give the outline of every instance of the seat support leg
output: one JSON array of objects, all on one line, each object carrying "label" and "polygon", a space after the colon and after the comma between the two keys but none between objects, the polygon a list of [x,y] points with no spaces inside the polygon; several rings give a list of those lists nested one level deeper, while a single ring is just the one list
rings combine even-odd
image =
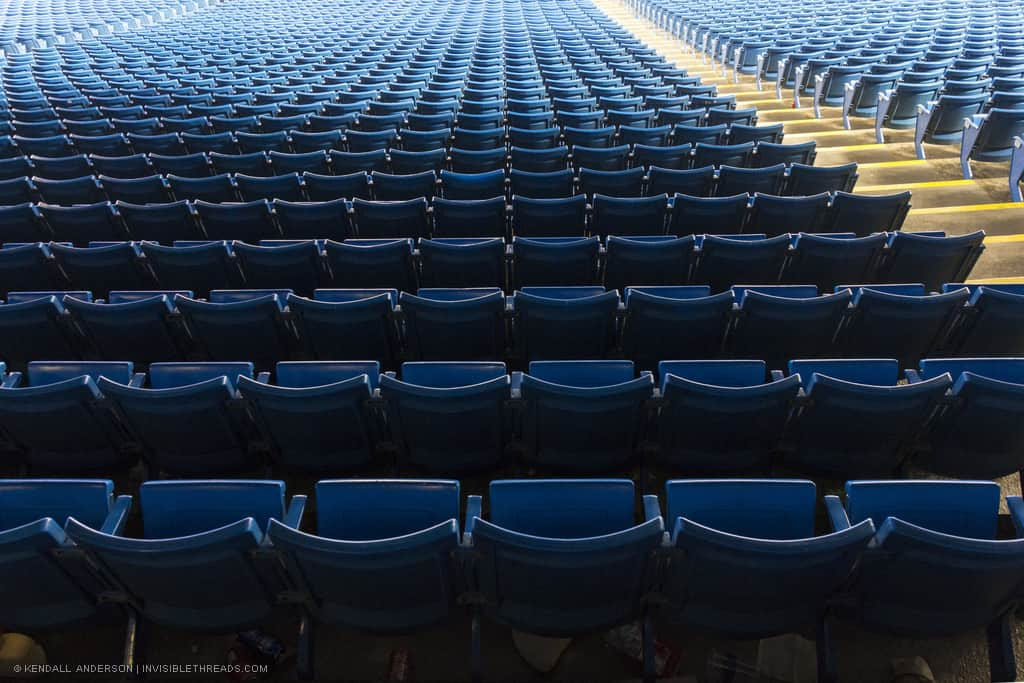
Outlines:
[{"label": "seat support leg", "polygon": [[300,680],[314,680],[315,631],[312,617],[308,611],[303,608],[300,618],[298,634],[298,645],[296,671]]},{"label": "seat support leg", "polygon": [[655,638],[653,621],[649,613],[644,615],[642,627],[642,651],[643,683],[655,683],[657,676],[655,657],[655,648],[654,644]]},{"label": "seat support leg", "polygon": [[478,609],[474,608],[471,615],[471,632],[470,673],[472,683],[481,683],[482,679],[481,631],[480,618],[480,614]]},{"label": "seat support leg", "polygon": [[1012,682],[1017,680],[1017,670],[1013,645],[1012,622],[1012,611],[1008,611],[987,626],[987,636],[991,678],[994,683]]},{"label": "seat support leg", "polygon": [[138,668],[142,634],[141,621],[136,611],[129,607],[127,611],[123,648],[122,662],[127,672],[127,678],[142,678]]},{"label": "seat support leg", "polygon": [[816,646],[818,677],[819,683],[837,683],[838,679],[834,652],[831,640],[831,632],[827,617],[823,617],[818,621],[816,637]]}]

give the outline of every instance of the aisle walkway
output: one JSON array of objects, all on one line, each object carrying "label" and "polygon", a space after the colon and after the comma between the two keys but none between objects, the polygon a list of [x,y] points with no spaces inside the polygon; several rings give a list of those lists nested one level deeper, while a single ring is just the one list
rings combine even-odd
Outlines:
[{"label": "aisle walkway", "polygon": [[739,75],[739,83],[734,83],[731,67],[723,75],[721,64],[701,61],[700,57],[684,50],[681,42],[645,19],[637,18],[622,0],[595,0],[595,4],[626,28],[690,73],[701,76],[704,82],[718,85],[720,94],[737,94],[738,107],[757,106],[760,124],[785,122],[785,143],[817,140],[817,166],[834,165],[858,161],[860,177],[855,192],[869,194],[886,194],[909,189],[913,191],[913,207],[904,226],[905,230],[942,230],[950,234],[961,234],[984,228],[987,234],[986,249],[972,273],[972,281],[1024,282],[1024,203],[1010,203],[1007,182],[1008,163],[973,163],[975,180],[963,180],[960,173],[958,145],[945,146],[926,145],[927,160],[917,160],[914,153],[913,130],[886,130],[886,145],[874,143],[874,119],[852,119],[853,130],[843,130],[840,107],[822,107],[820,120],[815,118],[809,98],[803,97],[800,109],[793,108],[792,91],[783,91],[783,100],[775,98],[774,84],[767,84],[758,92],[753,76]]}]

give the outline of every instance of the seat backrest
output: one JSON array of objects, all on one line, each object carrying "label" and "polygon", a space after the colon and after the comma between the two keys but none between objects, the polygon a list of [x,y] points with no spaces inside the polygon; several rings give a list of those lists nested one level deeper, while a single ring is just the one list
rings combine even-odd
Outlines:
[{"label": "seat backrest", "polygon": [[251,516],[264,531],[269,519],[283,519],[285,510],[285,484],[281,481],[253,480],[207,480],[203,481],[151,481],[141,484],[139,495],[142,509],[145,539],[154,539],[180,537],[213,530]]},{"label": "seat backrest", "polygon": [[197,363],[175,362],[153,363],[149,369],[149,386],[154,389],[165,389],[186,386],[222,376],[227,377],[231,386],[235,383],[237,376],[242,375],[252,378],[254,374],[254,367],[252,363],[246,362],[201,362]]},{"label": "seat backrest", "polygon": [[675,526],[677,518],[684,518],[713,529],[745,537],[781,540],[793,540],[814,537],[816,497],[815,483],[806,480],[736,479],[708,480],[694,479],[670,481],[666,483],[667,518],[669,526]]},{"label": "seat backrest", "polygon": [[592,480],[514,480],[492,481],[489,488],[490,520],[495,524],[518,533],[548,538],[587,538],[626,530],[634,525],[634,488],[631,481],[614,479],[596,479]]},{"label": "seat backrest", "polygon": [[97,529],[102,525],[112,503],[114,486],[112,481],[96,479],[0,479],[0,530],[9,530],[47,517],[56,521],[62,527],[69,517],[74,517],[84,524]]},{"label": "seat backrest", "polygon": [[420,531],[445,521],[459,519],[460,487],[457,481],[415,479],[396,480],[321,480],[316,485],[317,515],[317,533],[321,536],[334,539],[352,541],[389,539]]},{"label": "seat backrest", "polygon": [[990,481],[948,481],[915,480],[911,481],[853,481],[846,484],[846,507],[852,523],[871,518],[879,528],[887,518],[892,517],[942,533],[977,539],[994,539],[1001,495],[998,484]]}]

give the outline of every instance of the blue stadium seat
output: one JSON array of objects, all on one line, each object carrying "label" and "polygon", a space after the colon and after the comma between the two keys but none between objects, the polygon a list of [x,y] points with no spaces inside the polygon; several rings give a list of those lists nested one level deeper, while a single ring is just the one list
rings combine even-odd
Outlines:
[{"label": "blue stadium seat", "polygon": [[628,469],[644,436],[647,419],[647,402],[653,394],[653,380],[649,372],[636,377],[630,361],[587,361],[534,361],[529,364],[529,371],[522,379],[524,459],[532,465],[564,472],[595,473]]},{"label": "blue stadium seat", "polygon": [[271,456],[275,464],[286,469],[308,472],[335,472],[353,470],[371,463],[380,439],[380,426],[369,405],[380,372],[378,363],[365,361],[304,361],[278,363],[275,372],[275,384],[271,384],[242,375],[238,379],[238,388],[242,397],[252,405],[258,420],[268,435]]},{"label": "blue stadium seat", "polygon": [[773,284],[778,282],[789,250],[791,239],[789,235],[758,239],[738,239],[708,235],[703,240],[691,280],[692,284],[708,284],[714,293],[721,292],[737,283]]},{"label": "blue stadium seat", "polygon": [[160,176],[152,175],[139,178],[132,178],[122,179],[99,175],[98,179],[107,197],[114,202],[124,202],[136,204],[157,204],[170,202],[170,195],[168,187]]},{"label": "blue stadium seat", "polygon": [[[139,291],[143,297],[136,300],[120,302],[96,303],[69,297],[64,300],[64,304],[98,356],[106,361],[127,360],[144,365],[159,361],[184,360],[187,343],[184,333],[172,318],[175,309],[171,301],[172,293],[157,291]],[[116,292],[112,292],[107,298],[112,300]]]},{"label": "blue stadium seat", "polygon": [[622,336],[623,353],[642,370],[653,370],[661,359],[680,357],[691,358],[716,357],[721,351],[723,340],[729,324],[734,296],[731,289],[711,297],[709,287],[656,286],[652,287],[626,287],[625,296],[627,314],[623,325]]},{"label": "blue stadium seat", "polygon": [[445,238],[429,240],[420,240],[418,246],[420,258],[420,284],[424,287],[489,287],[506,288],[506,245],[501,237],[487,238]]},{"label": "blue stadium seat", "polygon": [[[653,570],[654,552],[661,543],[664,525],[654,497],[644,498],[645,522],[634,524],[634,489],[631,480],[593,480],[508,480],[491,482],[489,489],[489,515],[484,519],[481,498],[473,495],[467,501],[466,531],[474,556],[471,590],[480,592],[483,615],[515,629],[549,637],[571,637],[631,622],[644,615],[649,573]],[[653,657],[653,644],[646,629],[643,650]],[[581,573],[590,578],[580,582]]]},{"label": "blue stadium seat", "polygon": [[[766,362],[754,360],[706,360],[678,361],[664,360],[657,365],[661,382],[662,408],[658,416],[658,461],[678,471],[698,473],[730,474],[750,471],[767,465],[773,452],[779,447],[790,413],[799,393],[799,378],[794,375],[784,377],[774,374],[768,382]],[[631,290],[630,300],[638,293]]]},{"label": "blue stadium seat", "polygon": [[196,240],[203,237],[192,211],[185,199],[177,202],[154,205],[141,205],[118,201],[115,205],[118,214],[124,223],[131,239],[169,244],[177,240]]},{"label": "blue stadium seat", "polygon": [[246,287],[253,289],[291,289],[301,296],[312,296],[315,289],[322,284],[326,277],[321,264],[320,249],[314,241],[303,241],[294,243],[278,244],[265,242],[261,245],[254,245],[236,241],[231,244],[231,250],[235,255],[243,275]]},{"label": "blue stadium seat", "polygon": [[326,259],[335,286],[345,288],[383,288],[404,291],[417,291],[417,275],[413,258],[413,241],[409,239],[349,239],[342,243],[328,241],[325,246]]},{"label": "blue stadium seat", "polygon": [[706,197],[711,195],[715,180],[715,169],[710,166],[698,169],[674,169],[655,166],[649,170],[646,194],[650,196],[661,194],[665,194],[672,197],[678,194],[696,197]]},{"label": "blue stadium seat", "polygon": [[234,631],[255,626],[275,613],[276,595],[286,587],[273,570],[272,559],[256,552],[261,547],[269,520],[275,519],[292,528],[299,526],[306,497],[294,496],[286,508],[285,485],[279,481],[164,481],[143,483],[139,493],[143,522],[142,538],[132,538],[108,529],[95,529],[75,519],[68,520],[67,534],[88,551],[102,569],[121,589],[115,599],[122,604],[140,606],[140,617],[161,626],[212,631]]},{"label": "blue stadium seat", "polygon": [[242,200],[248,202],[264,199],[266,200],[279,199],[286,201],[299,202],[304,201],[305,197],[298,173],[293,172],[288,174],[265,177],[249,176],[239,172],[235,176],[235,182]]},{"label": "blue stadium seat", "polygon": [[786,167],[783,163],[777,165],[754,168],[743,168],[728,166],[722,166],[719,171],[716,193],[718,196],[729,197],[744,193],[752,195],[758,193],[769,195],[776,195],[780,194],[786,178]]},{"label": "blue stadium seat", "polygon": [[[81,479],[0,479],[0,564],[7,579],[3,582],[1,618],[12,628],[27,631],[84,624],[100,615],[104,609],[92,599],[92,594],[102,589],[102,585],[89,574],[83,558],[69,554],[58,560],[57,556],[73,544],[64,533],[64,526],[71,517],[87,525],[111,534],[119,533],[125,523],[131,504],[131,496],[113,496],[113,481]],[[45,603],[48,609],[39,609]]]},{"label": "blue stadium seat", "polygon": [[465,200],[456,200],[437,198],[432,202],[434,229],[435,236],[445,238],[484,237],[497,237],[504,238],[506,234],[506,205],[503,197],[494,197],[487,199]]},{"label": "blue stadium seat", "polygon": [[511,168],[509,175],[511,195],[532,198],[560,198],[572,196],[574,192],[575,179],[573,171],[569,169],[559,171],[536,173]]},{"label": "blue stadium seat", "polygon": [[[289,153],[274,151],[267,153],[274,174],[280,175],[290,173],[297,173],[302,174],[306,172],[325,175],[330,173],[328,156],[320,149],[307,151],[304,147],[299,153]],[[297,146],[293,141],[293,146]]]},{"label": "blue stadium seat", "polygon": [[[668,197],[663,194],[644,197],[634,196],[628,197],[610,196],[595,194],[592,200],[592,218],[591,233],[604,237],[610,235],[622,237],[661,235],[665,233],[665,222],[668,211]],[[641,284],[658,284],[656,283],[637,283]]]},{"label": "blue stadium seat", "polygon": [[[453,555],[459,543],[459,513],[460,493],[458,481],[420,480],[327,480],[316,483],[316,536],[273,519],[269,522],[268,535],[283,556],[287,573],[319,597],[312,615],[318,622],[368,630],[375,633],[408,632],[443,620],[454,607],[456,567]],[[380,602],[381,595],[403,596],[395,601]],[[315,634],[304,629],[302,638],[312,640]],[[339,574],[347,577],[343,583],[336,580]]]},{"label": "blue stadium seat", "polygon": [[837,350],[836,339],[852,298],[850,289],[818,296],[815,286],[793,286],[735,287],[739,307],[736,322],[730,333],[729,352],[736,358],[756,358],[765,360],[770,369],[782,369],[789,358],[811,358],[834,357]]},{"label": "blue stadium seat", "polygon": [[876,232],[892,232],[900,229],[910,208],[911,191],[888,195],[861,195],[841,192],[834,193],[828,232],[851,232],[860,237]]},{"label": "blue stadium seat", "polygon": [[371,175],[374,199],[381,201],[406,201],[422,197],[431,200],[437,190],[437,177],[433,170],[421,172],[403,175],[396,175],[386,174],[374,171]]},{"label": "blue stadium seat", "polygon": [[645,174],[643,169],[638,167],[624,170],[600,170],[587,167],[579,170],[579,184],[581,193],[591,197],[597,194],[602,194],[614,197],[641,197]]},{"label": "blue stadium seat", "polygon": [[812,166],[816,158],[816,142],[812,140],[804,143],[788,144],[783,144],[761,141],[757,143],[753,160],[755,167],[770,167],[781,163],[789,167],[796,163]]},{"label": "blue stadium seat", "polygon": [[503,171],[499,170],[483,173],[457,173],[443,169],[440,174],[442,196],[448,199],[483,199],[500,196],[505,197],[505,175]]},{"label": "blue stadium seat", "polygon": [[51,204],[65,206],[91,204],[105,201],[106,197],[101,187],[92,175],[63,180],[53,180],[36,177],[32,181],[43,201]]},{"label": "blue stadium seat", "polygon": [[948,373],[954,379],[950,397],[929,425],[927,436],[928,447],[914,463],[930,471],[957,478],[993,479],[1019,473],[1024,467],[1016,446],[1019,442],[1020,395],[1024,390],[1021,359],[1013,358],[922,359],[919,371],[909,370],[907,374],[911,383],[926,380]]},{"label": "blue stadium seat", "polygon": [[790,167],[790,173],[785,189],[784,194],[791,196],[810,196],[828,192],[852,192],[859,176],[857,172],[857,164],[853,163],[837,166],[812,166],[794,162]]},{"label": "blue stadium seat", "polygon": [[586,219],[587,202],[584,194],[571,197],[534,198],[514,194],[512,204],[512,233],[517,237],[561,237],[582,236],[587,232]]},{"label": "blue stadium seat", "polygon": [[99,298],[104,298],[111,289],[144,289],[152,285],[151,278],[138,262],[139,253],[134,244],[123,242],[80,248],[54,243],[49,247],[62,271],[69,279],[72,288],[91,291]]},{"label": "blue stadium seat", "polygon": [[398,331],[393,313],[398,299],[398,291],[385,289],[323,289],[315,291],[315,300],[290,295],[287,301],[304,353],[313,358],[321,360],[373,360],[385,368],[395,368],[400,347]]},{"label": "blue stadium seat", "polygon": [[928,291],[938,291],[945,282],[964,282],[984,248],[983,242],[985,235],[984,231],[979,231],[957,236],[945,237],[896,232],[890,237],[888,256],[878,275],[878,281],[885,283],[922,282]]},{"label": "blue stadium seat", "polygon": [[[76,179],[93,174],[93,170],[88,157],[82,154],[63,157],[46,157],[36,156],[31,158],[31,164],[27,166],[26,172],[14,174],[11,178],[22,176],[35,176],[39,178],[57,180],[65,180]],[[28,159],[20,157],[24,161],[28,164]]]},{"label": "blue stadium seat", "polygon": [[915,367],[919,359],[929,355],[945,341],[969,296],[969,291],[965,288],[941,294],[925,295],[923,286],[913,294],[897,285],[901,292],[889,291],[883,286],[873,288],[869,285],[854,292],[854,307],[850,319],[842,333],[841,345],[844,355],[855,357],[874,357],[895,356],[904,368]]},{"label": "blue stadium seat", "polygon": [[516,289],[525,286],[588,285],[597,283],[599,277],[598,266],[600,242],[598,237],[550,237],[526,238],[515,236],[512,243],[512,279]]},{"label": "blue stadium seat", "polygon": [[[503,462],[510,435],[509,417],[506,412],[511,395],[511,384],[503,363],[487,362],[426,362],[403,364],[401,381],[385,374],[381,378],[381,395],[387,406],[392,437],[397,447],[400,462],[414,468],[431,471],[465,472],[492,469]],[[443,427],[444,420],[457,419],[460,425],[456,434]]]},{"label": "blue stadium seat", "polygon": [[854,525],[834,521],[828,534],[815,535],[816,488],[812,481],[775,479],[708,480],[672,480],[666,483],[667,518],[672,526],[670,546],[680,554],[680,562],[673,562],[666,577],[667,617],[694,630],[713,632],[729,638],[758,639],[793,632],[816,631],[819,680],[834,676],[826,620],[829,610],[853,573],[858,559],[874,538],[875,527],[869,519]]},{"label": "blue stadium seat", "polygon": [[78,246],[84,246],[93,241],[119,241],[123,239],[123,232],[116,219],[113,207],[109,202],[103,201],[94,204],[75,206],[56,206],[45,204],[38,205],[39,213],[50,229],[52,239],[57,242],[68,243]]},{"label": "blue stadium seat", "polygon": [[799,374],[806,398],[787,436],[792,448],[786,451],[786,459],[794,465],[840,477],[852,478],[890,474],[899,469],[916,446],[925,424],[952,383],[948,374],[913,384],[897,385],[899,366],[895,359],[871,360],[802,360],[789,362],[789,374]]},{"label": "blue stadium seat", "polygon": [[213,290],[235,287],[241,285],[241,277],[236,264],[232,261],[230,252],[225,242],[210,242],[177,246],[166,246],[144,241],[140,246],[141,252],[145,255],[148,267],[152,270],[160,287],[166,290],[191,290],[199,297],[205,297]]},{"label": "blue stadium seat", "polygon": [[293,335],[282,316],[289,290],[213,290],[208,301],[200,301],[180,295],[175,296],[174,303],[192,334],[203,358],[214,361],[232,361],[240,358],[249,359],[260,369],[270,370],[277,361],[288,359],[292,347]]},{"label": "blue stadium seat", "polygon": [[387,171],[387,154],[385,149],[376,149],[364,152],[344,152],[331,149],[329,153],[331,167],[334,173],[340,175],[360,172],[369,173],[373,171]]},{"label": "blue stadium seat", "polygon": [[[1024,294],[1018,285],[986,285],[971,287],[971,296],[955,337],[949,347],[960,356],[1024,356],[1024,342],[1021,322],[1024,318]],[[943,291],[958,289],[964,285],[956,283],[948,283],[943,286]]]},{"label": "blue stadium seat", "polygon": [[668,146],[661,146],[657,147],[641,144],[636,144],[633,149],[632,165],[646,168],[650,171],[654,167],[665,169],[681,170],[690,168],[692,145],[687,143]]},{"label": "blue stadium seat", "polygon": [[734,196],[703,197],[677,194],[673,197],[672,208],[668,223],[668,232],[681,237],[696,234],[707,234],[724,235],[742,232],[749,214],[749,197],[745,192]]},{"label": "blue stadium seat", "polygon": [[155,170],[162,175],[175,175],[180,177],[197,178],[209,177],[211,173],[210,161],[206,154],[200,153],[193,154],[171,155],[150,154],[147,155]]},{"label": "blue stadium seat", "polygon": [[[910,637],[943,637],[988,627],[990,665],[993,680],[1010,680],[1016,676],[1011,656],[1002,653],[1012,650],[1008,620],[1019,589],[1019,577],[1024,565],[1024,540],[998,540],[996,534],[1000,494],[997,483],[970,481],[867,481],[847,483],[845,511],[838,499],[826,500],[832,517],[857,523],[870,518],[878,530],[872,548],[867,550],[850,591],[852,599],[839,614],[873,630]],[[1020,497],[1007,498],[1016,523],[1021,519]],[[948,590],[948,600],[934,601],[930,597]]]},{"label": "blue stadium seat", "polygon": [[23,369],[29,361],[39,359],[60,359],[75,360],[81,358],[82,348],[81,336],[70,323],[69,316],[63,306],[61,293],[42,292],[37,294],[25,294],[15,300],[13,292],[8,292],[7,303],[0,306],[0,360],[4,361],[9,369]]},{"label": "blue stadium seat", "polygon": [[430,229],[428,222],[427,202],[423,197],[405,201],[383,202],[371,202],[356,198],[352,203],[356,227],[361,238],[413,238],[428,237]]},{"label": "blue stadium seat", "polygon": [[670,236],[660,237],[641,237],[627,238],[612,236],[607,239],[603,280],[606,288],[622,290],[626,287],[635,285],[658,286],[684,285],[688,282],[694,251],[694,241],[692,237],[678,238]]},{"label": "blue stadium seat", "polygon": [[[214,151],[208,154],[211,168],[214,174],[244,174],[253,177],[266,177],[270,175],[271,171],[266,154],[262,151],[258,151],[241,154],[224,154]],[[219,201],[232,201],[227,198]],[[223,184],[222,180],[217,182]]]},{"label": "blue stadium seat", "polygon": [[263,199],[242,203],[213,203],[203,200],[196,201],[193,206],[207,238],[213,240],[238,240],[254,244],[264,239],[272,239],[280,235],[273,221],[269,202]]},{"label": "blue stadium seat", "polygon": [[873,279],[888,238],[885,234],[879,233],[868,236],[854,238],[816,234],[801,233],[797,236],[782,275],[782,281],[787,284],[801,284],[814,285],[822,292],[829,292],[839,285],[854,282],[869,282]]},{"label": "blue stadium seat", "polygon": [[34,471],[55,473],[63,475],[124,469],[133,463],[137,457],[126,447],[126,435],[108,406],[103,404],[96,383],[102,375],[127,384],[132,380],[132,364],[128,362],[105,363],[55,362],[31,362],[24,376],[17,373],[9,376],[0,390],[0,422],[15,459]]},{"label": "blue stadium seat", "polygon": [[512,298],[515,328],[514,348],[519,356],[527,360],[568,359],[602,359],[612,348],[619,297],[615,291],[606,292],[600,287],[576,286],[531,286],[517,291]]},{"label": "blue stadium seat", "polygon": [[[253,376],[253,365],[246,362],[211,363],[172,363],[153,363],[149,369],[149,388],[133,386],[101,377],[97,383],[101,393],[111,400],[125,420],[133,440],[137,441],[151,470],[178,476],[204,476],[242,472],[255,467],[257,460],[249,448],[253,430],[237,398],[236,382],[239,375]],[[175,301],[180,305],[182,299],[178,296]]]},{"label": "blue stadium seat", "polygon": [[11,291],[24,290],[46,291],[61,288],[67,280],[53,267],[49,246],[36,242],[31,242],[0,248],[0,291],[4,294]]},{"label": "blue stadium seat", "polygon": [[394,149],[389,152],[389,157],[391,172],[397,174],[410,174],[428,171],[438,172],[447,165],[447,153],[445,149],[440,148],[426,151],[407,151]]},{"label": "blue stadium seat", "polygon": [[405,318],[405,350],[408,357],[417,360],[499,360],[505,356],[506,346],[505,298],[500,290],[495,288],[478,288],[448,289],[423,287],[415,296],[404,291],[399,298]]},{"label": "blue stadium seat", "polygon": [[208,177],[185,177],[169,174],[167,178],[171,191],[176,199],[201,200],[209,203],[238,202],[238,196],[228,174],[220,171],[219,175]]},{"label": "blue stadium seat", "polygon": [[307,203],[276,200],[272,202],[273,211],[285,239],[326,239],[339,241],[352,236],[354,232],[348,212],[348,205],[345,199],[337,199],[330,201],[324,201]]},{"label": "blue stadium seat", "polygon": [[370,194],[369,175],[363,171],[357,171],[341,175],[331,176],[308,172],[303,172],[303,182],[310,201],[319,202],[358,198],[369,200]]}]

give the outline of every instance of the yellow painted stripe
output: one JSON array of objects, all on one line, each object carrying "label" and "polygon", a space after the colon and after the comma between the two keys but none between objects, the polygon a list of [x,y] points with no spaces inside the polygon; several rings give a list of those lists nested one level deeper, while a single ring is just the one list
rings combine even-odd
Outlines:
[{"label": "yellow painted stripe", "polygon": [[[813,111],[809,108],[802,108],[798,109],[791,109],[791,111],[798,112],[796,111],[805,112],[812,117],[811,118],[788,120],[784,122],[787,126],[795,124],[814,123],[826,124],[831,123],[841,123],[842,119],[841,117],[833,117],[813,118]],[[852,132],[844,130],[836,132]]]},{"label": "yellow painted stripe", "polygon": [[[818,152],[842,152],[857,151],[873,149],[880,149],[883,147],[877,143],[867,143],[869,144],[826,146],[818,146]],[[861,166],[871,165],[869,164],[861,164]],[[852,133],[857,131],[846,131]]]},{"label": "yellow painted stripe", "polygon": [[[786,137],[794,136],[814,136],[815,138],[826,137],[833,137],[843,135],[847,135],[859,133],[871,133],[874,129],[866,128],[861,129],[855,129],[851,131],[845,130],[809,131],[792,132],[786,131]],[[761,121],[761,123],[773,123],[782,122],[788,126],[792,121]]]},{"label": "yellow painted stripe", "polygon": [[[763,98],[747,100],[743,100],[743,104],[748,105],[768,104],[775,103],[783,102],[785,101],[774,97],[768,98]],[[755,90],[754,93],[759,92]]]},{"label": "yellow painted stripe", "polygon": [[856,192],[875,192],[879,191],[890,192],[897,192],[905,190],[910,190],[934,188],[947,188],[968,186],[972,186],[975,184],[973,180],[961,180],[928,181],[897,184],[873,185],[856,186]]},{"label": "yellow painted stripe", "polygon": [[966,205],[946,207],[937,207],[918,209],[911,209],[911,215],[933,215],[980,212],[985,211],[1008,210],[1024,210],[1024,203],[1005,202],[1007,203],[995,203]]},{"label": "yellow painted stripe", "polygon": [[970,279],[965,282],[968,284],[1019,284],[1024,283],[1024,276],[1009,276],[1007,277],[984,278],[978,279]]},{"label": "yellow painted stripe", "polygon": [[[908,167],[925,165],[929,162],[925,160],[911,159],[913,160],[886,161],[884,162],[867,162],[858,164],[858,169],[889,168]],[[864,145],[863,148],[880,147],[877,145]],[[846,149],[844,148],[825,148],[825,150],[831,151],[835,149]],[[818,152],[825,151],[819,148]]]},{"label": "yellow painted stripe", "polygon": [[985,239],[985,245],[1008,243],[1015,243],[1024,242],[1024,234],[1010,234],[1008,235],[999,235],[987,236]]}]

